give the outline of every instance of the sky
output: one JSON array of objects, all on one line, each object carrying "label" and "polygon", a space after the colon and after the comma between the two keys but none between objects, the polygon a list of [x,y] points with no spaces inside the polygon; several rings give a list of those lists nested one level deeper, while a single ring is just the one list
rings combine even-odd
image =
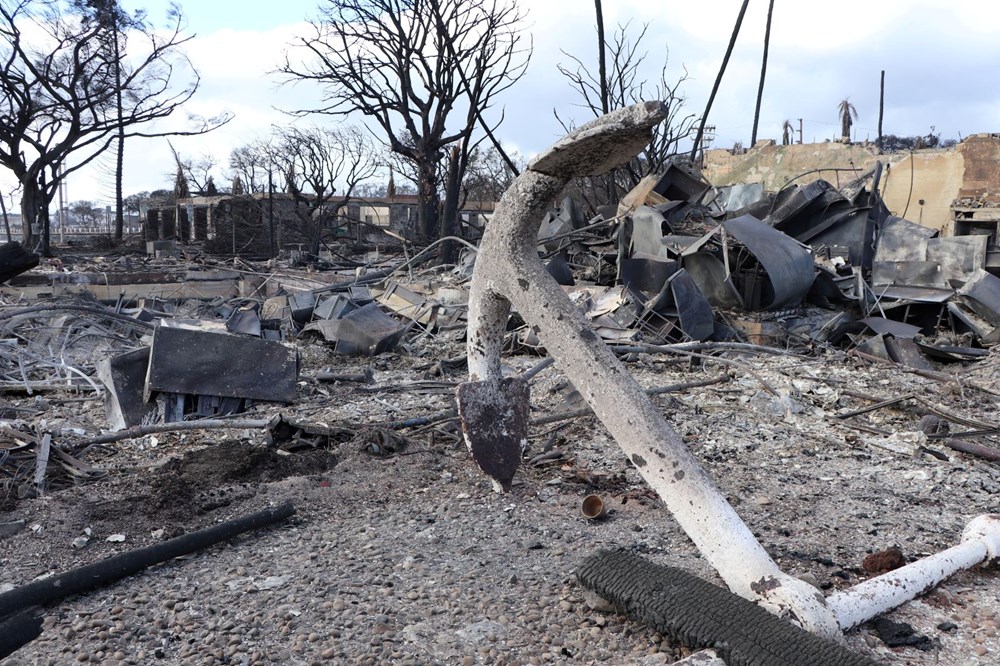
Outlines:
[{"label": "sky", "polygon": [[[790,120],[797,129],[801,118],[805,143],[839,138],[838,104],[845,98],[858,110],[854,140],[876,139],[880,70],[885,70],[884,133],[902,135],[937,133],[944,139],[960,139],[973,133],[1000,132],[1000,3],[988,0],[840,0],[833,2],[775,0],[768,63],[758,137],[780,140],[783,121]],[[274,72],[290,42],[310,29],[304,20],[316,16],[321,0],[190,0],[180,3],[192,38],[184,50],[201,77],[200,89],[185,110],[210,117],[226,110],[235,116],[227,126],[201,137],[178,137],[171,141],[182,157],[212,157],[216,184],[226,186],[232,180],[227,164],[230,150],[269,134],[272,126],[296,123],[331,125],[341,122],[328,116],[295,120],[286,112],[308,106],[319,92],[312,84],[282,85]],[[579,124],[592,118],[556,67],[570,64],[569,53],[595,69],[597,61],[594,4],[577,0],[518,0],[534,47],[527,73],[486,113],[491,120],[505,118],[496,132],[507,148],[529,156],[542,150],[564,134],[553,110],[562,118]],[[723,58],[742,1],[738,0],[603,0],[603,13],[608,38],[624,23],[633,37],[647,24],[640,50],[646,54],[643,76],[653,83],[664,66],[670,83],[687,76],[677,90],[684,99],[684,113],[702,114]],[[751,0],[733,53],[707,123],[716,127],[713,147],[731,148],[736,141],[749,146],[761,63],[768,1]],[[165,139],[126,142],[125,194],[172,187],[173,161]],[[68,200],[88,199],[102,205],[113,201],[113,179],[96,167],[70,176]],[[169,4],[160,0],[121,0],[125,9],[145,9],[153,21],[161,21]]]}]

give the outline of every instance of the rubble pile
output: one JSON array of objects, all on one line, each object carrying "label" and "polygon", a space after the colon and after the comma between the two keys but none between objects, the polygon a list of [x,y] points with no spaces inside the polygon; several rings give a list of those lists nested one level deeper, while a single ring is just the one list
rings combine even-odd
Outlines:
[{"label": "rubble pile", "polygon": [[[789,186],[777,193],[765,193],[758,184],[713,188],[679,166],[673,166],[659,177],[647,177],[616,208],[584,221],[570,200],[550,213],[539,229],[539,250],[549,258],[548,268],[608,342],[641,341],[653,344],[735,340],[765,345],[796,346],[829,343],[916,368],[933,369],[934,364],[981,358],[997,340],[1000,317],[1000,270],[991,267],[992,236],[979,234],[941,238],[939,231],[890,214],[878,194],[880,168],[839,190],[823,180]],[[521,342],[532,347],[531,333],[521,335]]]},{"label": "rubble pile", "polygon": [[[674,163],[664,173],[648,176],[621,200],[586,218],[575,201],[565,198],[538,223],[537,246],[548,272],[591,324],[593,332],[644,377],[646,394],[658,397],[712,474],[734,473],[732,495],[751,497],[749,513],[801,498],[787,488],[808,483],[781,466],[793,461],[798,471],[815,457],[836,458],[844,483],[859,483],[850,470],[855,462],[874,478],[879,456],[895,456],[890,472],[901,476],[910,460],[920,460],[920,475],[969,488],[974,504],[997,489],[995,427],[982,411],[967,415],[946,399],[967,390],[992,399],[1000,396],[990,350],[1000,339],[1000,271],[994,237],[980,233],[950,237],[890,213],[879,195],[880,168],[839,190],[821,179],[769,192],[754,184],[715,188],[686,167]],[[303,266],[301,257],[261,262],[214,258],[172,241],[156,241],[145,255],[68,256],[37,266],[18,252],[0,287],[0,493],[5,512],[30,511],[31,498],[114,483],[123,475],[159,469],[163,458],[217,440],[212,429],[268,447],[276,469],[286,457],[331,450],[322,472],[332,470],[334,457],[392,460],[415,453],[447,457],[449,483],[478,483],[455,475],[467,459],[461,425],[492,436],[503,406],[483,401],[480,413],[459,415],[454,396],[465,391],[469,282],[477,252],[468,249],[458,266],[434,267],[392,254]],[[607,454],[608,443],[576,388],[535,356],[548,354],[536,331],[513,311],[504,336],[506,382],[516,389],[517,461],[476,461],[524,471],[525,481],[509,472],[502,485],[515,496],[529,487],[571,498],[605,496],[600,514],[582,519],[595,531],[651,494],[631,470]],[[201,515],[244,502],[254,491],[227,484],[224,499],[174,482]],[[866,553],[836,553],[845,581],[857,582]],[[781,535],[776,512],[764,521],[793,560],[802,546],[791,532]],[[436,481],[422,477],[405,491],[433,495]],[[865,387],[851,384],[854,374],[872,373]],[[861,499],[850,499],[855,515],[869,510]],[[365,477],[373,497],[388,491]],[[757,434],[753,442],[740,441],[744,428]],[[759,463],[768,469],[768,479],[754,477]],[[264,473],[252,477],[263,486],[273,479]],[[947,472],[925,472],[936,463]]]}]

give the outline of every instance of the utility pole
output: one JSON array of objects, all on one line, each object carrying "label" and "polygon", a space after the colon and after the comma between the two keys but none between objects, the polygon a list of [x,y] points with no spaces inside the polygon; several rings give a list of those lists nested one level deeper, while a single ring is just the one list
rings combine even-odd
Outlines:
[{"label": "utility pole", "polygon": [[798,119],[799,123],[799,139],[798,143],[801,144],[803,143],[803,120],[804,119],[800,118]]}]

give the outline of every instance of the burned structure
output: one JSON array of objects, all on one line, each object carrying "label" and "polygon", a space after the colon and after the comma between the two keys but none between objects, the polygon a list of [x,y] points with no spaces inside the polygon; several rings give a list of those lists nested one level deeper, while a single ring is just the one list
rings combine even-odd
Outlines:
[{"label": "burned structure", "polygon": [[[353,197],[346,199],[334,199],[315,211],[301,205],[301,197],[278,192],[237,195],[228,194],[179,198],[174,203],[149,207],[144,226],[144,236],[147,242],[174,241],[204,243],[205,249],[211,253],[257,256],[276,256],[281,249],[306,248],[349,242],[378,244],[395,243],[401,238],[412,238],[417,220],[417,196],[400,194],[389,197]],[[459,214],[462,236],[477,239],[493,211],[494,202],[466,202]]]}]

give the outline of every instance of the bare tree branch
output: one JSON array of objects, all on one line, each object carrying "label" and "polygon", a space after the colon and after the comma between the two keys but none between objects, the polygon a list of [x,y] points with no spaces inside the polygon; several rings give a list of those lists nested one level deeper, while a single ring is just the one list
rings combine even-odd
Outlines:
[{"label": "bare tree branch", "polygon": [[[106,47],[110,29],[106,21],[82,20],[77,6],[63,0],[0,0],[0,165],[10,170],[22,185],[22,217],[25,244],[33,242],[32,225],[40,220],[48,229],[48,207],[58,189],[59,179],[84,167],[115,142],[135,137],[167,136],[208,131],[228,120],[228,115],[213,119],[186,131],[159,131],[143,129],[154,121],[169,117],[196,93],[201,80],[179,48],[191,38],[182,34],[183,19],[178,9],[171,12],[169,28],[160,32],[140,21],[129,25],[130,58],[122,60]],[[23,37],[26,30],[31,32],[30,42]]]},{"label": "bare tree branch", "polygon": [[526,69],[530,48],[525,48],[520,30],[522,15],[514,0],[328,0],[322,10],[322,17],[312,23],[312,34],[296,40],[279,70],[289,82],[310,82],[320,85],[323,95],[320,106],[294,111],[300,115],[315,113],[334,115],[363,114],[379,126],[388,149],[413,163],[417,174],[420,234],[425,240],[438,235],[439,169],[447,146],[461,142],[461,155],[467,155],[478,115],[487,112],[496,96],[514,84]]}]

